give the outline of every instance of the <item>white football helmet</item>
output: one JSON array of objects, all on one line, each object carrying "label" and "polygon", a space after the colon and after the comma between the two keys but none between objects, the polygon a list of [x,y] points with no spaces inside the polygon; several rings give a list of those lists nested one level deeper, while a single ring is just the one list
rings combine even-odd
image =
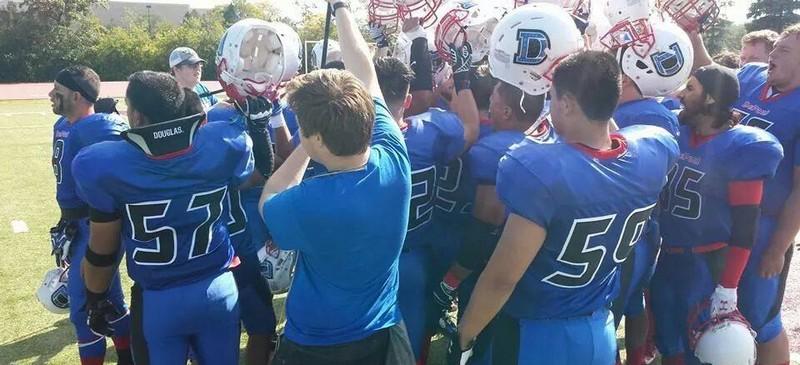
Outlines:
[{"label": "white football helmet", "polygon": [[540,95],[550,90],[552,73],[560,61],[570,55],[583,49],[584,41],[571,16],[561,7],[545,3],[535,3],[519,7],[511,11],[498,23],[491,37],[489,59],[490,72],[496,78],[519,88],[527,94]]},{"label": "white football helmet", "polygon": [[672,19],[684,29],[693,29],[697,28],[701,32],[706,30],[716,22],[720,12],[720,9],[715,0],[659,0],[657,3],[657,8]]},{"label": "white football helmet", "polygon": [[650,4],[649,0],[606,0],[604,12],[612,27],[600,38],[600,42],[606,47],[611,50],[615,50],[621,47],[629,47],[633,46],[635,52],[643,57],[649,52],[655,42],[652,27],[649,20],[650,12]]},{"label": "white football helmet", "polygon": [[643,56],[638,55],[635,51],[635,47],[622,47],[616,50],[616,57],[624,73],[636,84],[643,96],[652,97],[669,95],[683,84],[690,76],[694,57],[692,44],[686,33],[675,24],[662,22],[652,24],[655,37],[655,43],[648,53]]},{"label": "white football helmet", "polygon": [[[337,61],[342,61],[342,56],[340,47],[337,41],[333,40],[328,40],[328,52],[326,58],[326,62]],[[322,59],[323,40],[319,40],[314,46],[311,51],[311,56],[310,60],[313,66],[317,69],[321,69],[324,65],[321,65]]]},{"label": "white football helmet", "polygon": [[260,264],[260,269],[262,276],[266,279],[273,294],[283,293],[289,290],[293,275],[296,258],[296,251],[280,250],[271,240],[267,242],[266,247],[262,247],[257,253]]},{"label": "white football helmet", "polygon": [[436,28],[435,37],[435,46],[441,57],[449,60],[449,43],[460,47],[466,39],[472,47],[472,64],[479,64],[489,54],[491,34],[505,12],[503,8],[492,5],[486,1],[479,3],[469,0],[458,0],[452,9],[444,14]]},{"label": "white football helmet", "polygon": [[219,44],[216,55],[217,78],[229,97],[242,104],[248,96],[263,96],[271,98],[280,84],[291,79],[297,71],[300,65],[301,42],[297,33],[286,24],[250,18],[238,21],[226,30]]},{"label": "white football helmet", "polygon": [[47,272],[43,280],[36,293],[37,298],[44,308],[53,313],[58,314],[64,314],[69,313],[69,299],[67,290],[68,272],[67,268],[58,267]]},{"label": "white football helmet", "polygon": [[692,343],[695,355],[702,364],[717,365],[752,365],[756,363],[757,351],[755,335],[746,319],[738,311],[711,320],[700,328],[692,332]]}]

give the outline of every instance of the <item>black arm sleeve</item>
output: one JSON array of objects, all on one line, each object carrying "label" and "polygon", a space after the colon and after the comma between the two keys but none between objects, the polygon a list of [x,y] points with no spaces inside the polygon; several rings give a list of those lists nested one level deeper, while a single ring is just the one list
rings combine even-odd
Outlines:
[{"label": "black arm sleeve", "polygon": [[255,163],[255,168],[267,179],[271,176],[274,166],[274,152],[272,146],[270,135],[266,129],[250,125],[248,127],[248,132],[253,142],[253,151]]},{"label": "black arm sleeve", "polygon": [[471,223],[467,228],[464,244],[459,253],[457,260],[458,264],[467,269],[473,271],[477,271],[481,269],[485,266],[492,254],[499,240],[502,227],[497,227],[477,219],[473,218]]},{"label": "black arm sleeve", "polygon": [[433,83],[432,66],[430,53],[428,50],[428,41],[424,38],[417,38],[412,41],[410,61],[411,63],[411,68],[415,75],[414,79],[410,82],[410,91],[431,90],[433,89]]},{"label": "black arm sleeve", "polygon": [[760,207],[757,205],[743,205],[741,206],[735,206],[731,207],[731,217],[732,221],[731,236],[729,245],[743,248],[748,250],[752,248],[756,239],[756,235],[758,230],[758,222],[760,218]]}]

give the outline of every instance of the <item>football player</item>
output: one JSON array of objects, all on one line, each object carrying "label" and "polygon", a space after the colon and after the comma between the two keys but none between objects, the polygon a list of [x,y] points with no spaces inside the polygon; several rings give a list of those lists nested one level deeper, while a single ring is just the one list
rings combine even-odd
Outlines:
[{"label": "football player", "polygon": [[[452,59],[456,92],[452,100],[453,112],[434,107],[430,108],[424,113],[407,117],[403,120],[405,100],[410,99],[409,90],[432,90],[430,71],[415,66],[417,78],[403,81],[403,75],[410,75],[400,59],[385,59],[376,64],[376,71],[388,105],[404,133],[412,170],[412,194],[408,230],[400,259],[400,286],[398,294],[399,305],[408,329],[409,338],[417,361],[425,363],[425,352],[429,338],[427,329],[429,309],[427,301],[433,266],[433,245],[436,238],[436,203],[439,175],[436,169],[453,161],[461,155],[477,138],[479,126],[479,116],[470,87],[471,70],[470,63],[471,56],[469,44],[457,50],[453,45]],[[426,40],[414,43],[411,56],[411,64],[430,64]]]},{"label": "football player", "polygon": [[[498,166],[497,195],[509,213],[496,249],[481,275],[459,325],[457,346],[451,346],[451,354],[462,357],[468,355],[475,337],[499,313],[493,325],[492,355],[495,363],[526,364],[612,364],[617,350],[613,318],[607,307],[618,291],[617,270],[639,238],[643,227],[655,206],[668,171],[677,156],[677,143],[669,133],[659,127],[637,126],[610,135],[608,127],[620,93],[620,69],[614,57],[604,52],[586,51],[570,56],[559,64],[552,75],[550,115],[562,143],[542,144],[526,140],[506,154]],[[528,28],[526,22],[521,22],[520,31],[530,42],[544,42],[540,28]],[[531,10],[572,22],[564,11],[550,15],[544,3]],[[533,53],[522,53],[516,59],[534,57]],[[521,7],[506,16],[504,20],[527,7]]]},{"label": "football player", "polygon": [[[795,122],[800,109],[798,102],[800,98],[800,23],[786,28],[779,37],[767,63],[748,63],[738,70],[740,93],[734,108],[740,115],[742,124],[761,128],[774,135],[784,148],[784,158],[779,165],[775,177],[764,184],[764,195],[761,207],[762,211],[758,236],[739,287],[739,308],[757,333],[759,363],[766,365],[785,364],[789,362],[789,343],[781,321],[780,310],[790,260],[793,252],[790,248],[800,228],[800,162],[797,145],[800,140],[800,125]],[[701,67],[712,63],[698,31],[687,31],[695,49],[695,67]]]},{"label": "football player", "polygon": [[[685,108],[680,115],[681,127],[679,141],[681,155],[669,175],[670,179],[664,197],[660,219],[663,247],[652,285],[651,296],[656,322],[657,343],[667,365],[698,362],[687,348],[687,320],[710,296],[710,315],[712,320],[737,310],[737,289],[756,240],[761,211],[760,207],[765,182],[773,176],[783,156],[783,150],[775,137],[757,128],[737,124],[730,109],[739,95],[739,84],[733,71],[717,64],[698,68],[678,96]],[[745,364],[747,359],[731,359],[724,364]]]},{"label": "football player", "polygon": [[[278,140],[275,150],[279,151],[289,144],[289,133],[281,104],[277,97],[278,83],[273,81],[263,85],[256,84],[258,73],[265,72],[278,76],[280,82],[293,77],[300,61],[298,53],[288,50],[299,48],[299,38],[293,30],[286,25],[253,19],[245,19],[234,24],[227,30],[220,43],[216,60],[220,75],[219,80],[233,104],[220,103],[208,112],[208,120],[213,123],[218,122],[235,125],[248,133],[252,140],[257,173],[250,176],[247,189],[232,189],[230,204],[233,216],[228,228],[234,249],[241,262],[233,271],[239,291],[240,306],[243,325],[248,334],[247,353],[247,363],[252,365],[269,363],[272,341],[276,327],[276,320],[272,302],[272,295],[260,271],[258,252],[264,249],[269,236],[258,212],[258,202],[265,179],[273,170],[271,135]],[[280,61],[281,69],[243,69],[243,63],[249,62],[250,58],[264,54],[271,55]],[[263,40],[259,43],[252,43],[245,40],[259,37]],[[281,48],[269,49],[273,44],[280,44]],[[248,127],[261,124],[265,129]]]},{"label": "football player", "polygon": [[[75,180],[81,175],[96,170],[97,166],[83,167],[89,170],[72,169],[73,158],[83,149],[98,142],[120,140],[120,134],[129,127],[118,115],[95,113],[94,108],[100,89],[100,79],[94,70],[84,66],[73,66],[61,70],[57,75],[49,95],[54,113],[61,116],[54,125],[52,164],[56,181],[56,199],[61,211],[59,223],[50,230],[58,266],[69,264],[68,287],[70,318],[76,330],[81,365],[103,364],[106,347],[105,336],[91,331],[87,324],[85,287],[82,281],[79,268],[89,242],[89,207],[86,200],[77,194]],[[132,364],[129,346],[129,319],[118,275],[115,270],[110,277],[109,299],[119,315],[113,319],[115,331],[112,337],[121,364]]]},{"label": "football player", "polygon": [[229,193],[247,181],[253,170],[252,140],[238,126],[226,123],[206,123],[203,106],[197,94],[179,86],[173,77],[164,73],[142,71],[130,75],[126,95],[128,119],[133,128],[124,133],[124,140],[97,144],[82,150],[73,163],[73,168],[89,172],[76,177],[79,194],[87,201],[90,208],[91,231],[89,247],[82,263],[83,279],[86,285],[89,326],[99,334],[113,334],[110,323],[119,311],[110,303],[109,286],[124,248],[129,274],[135,283],[132,293],[133,325],[145,342],[133,345],[136,363],[172,364],[185,363],[190,346],[200,364],[234,364],[238,362],[240,326],[238,291],[230,267],[236,265],[228,231],[231,214]]},{"label": "football player", "polygon": [[[678,117],[654,98],[668,95],[677,89],[685,82],[692,70],[693,52],[689,38],[681,28],[668,23],[656,23],[652,25],[655,42],[648,52],[643,56],[638,55],[630,45],[612,49],[623,71],[622,92],[613,118],[619,128],[642,124],[661,127],[677,137],[678,131]],[[617,324],[625,316],[625,333],[627,364],[643,365],[648,357],[652,357],[652,341],[647,349],[649,320],[645,307],[644,292],[652,275],[660,243],[656,218],[649,220],[643,235],[644,239],[634,247],[633,252],[621,270],[621,294],[614,303],[613,310]]]}]

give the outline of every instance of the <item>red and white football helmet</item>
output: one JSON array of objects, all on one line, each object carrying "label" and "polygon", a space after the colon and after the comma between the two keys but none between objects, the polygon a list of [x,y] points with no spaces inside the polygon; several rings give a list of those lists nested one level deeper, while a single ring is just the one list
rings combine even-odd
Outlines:
[{"label": "red and white football helmet", "polygon": [[639,56],[643,57],[649,53],[655,42],[655,37],[649,20],[650,12],[650,2],[647,0],[606,0],[606,5],[604,10],[605,14],[609,21],[611,28],[600,39],[601,44],[610,50],[614,50],[624,47],[631,47]]},{"label": "red and white football helmet", "polygon": [[702,32],[706,30],[716,22],[720,12],[720,9],[715,0],[659,0],[656,5],[659,10],[674,20],[679,25],[683,28],[689,30],[696,29]]},{"label": "red and white football helmet", "polygon": [[291,79],[296,73],[300,65],[301,44],[298,34],[286,24],[249,18],[238,21],[226,30],[219,44],[216,55],[217,78],[228,96],[235,102],[244,103],[247,96],[273,98],[280,84]]},{"label": "red and white football helmet", "polygon": [[692,329],[690,343],[695,355],[702,364],[717,365],[752,365],[756,364],[757,348],[754,332],[747,321],[737,310],[730,313],[711,319]]},{"label": "red and white football helmet", "polygon": [[460,0],[455,3],[455,7],[444,14],[435,30],[435,46],[442,59],[449,60],[449,43],[460,47],[466,40],[472,47],[472,63],[476,64],[484,60],[489,53],[491,36],[493,31],[505,12],[505,9],[491,5],[487,2],[478,3],[471,0]]}]

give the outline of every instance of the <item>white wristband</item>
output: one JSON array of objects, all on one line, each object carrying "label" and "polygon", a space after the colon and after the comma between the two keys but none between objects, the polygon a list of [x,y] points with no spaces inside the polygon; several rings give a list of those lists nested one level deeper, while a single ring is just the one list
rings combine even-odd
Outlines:
[{"label": "white wristband", "polygon": [[269,120],[269,126],[273,129],[275,129],[286,126],[286,122],[284,118],[283,113],[281,112],[274,116],[271,116]]}]

